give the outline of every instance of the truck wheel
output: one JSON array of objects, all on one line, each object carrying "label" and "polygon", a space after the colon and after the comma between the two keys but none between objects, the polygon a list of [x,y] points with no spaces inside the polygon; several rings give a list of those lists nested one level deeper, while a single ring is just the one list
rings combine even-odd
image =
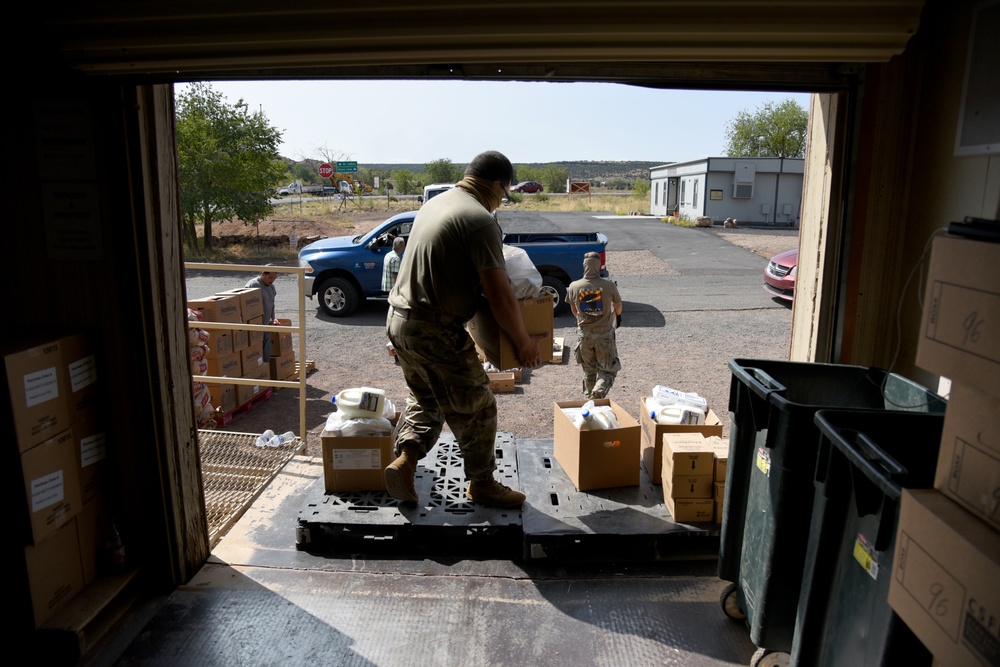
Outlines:
[{"label": "truck wheel", "polygon": [[346,317],[352,314],[357,308],[359,304],[359,296],[355,287],[349,280],[339,277],[332,277],[323,282],[319,291],[319,302],[324,312],[333,317]]},{"label": "truck wheel", "polygon": [[554,301],[554,315],[558,316],[567,310],[566,297],[566,286],[557,278],[547,275],[543,277],[543,285],[541,291],[542,294],[552,294]]}]

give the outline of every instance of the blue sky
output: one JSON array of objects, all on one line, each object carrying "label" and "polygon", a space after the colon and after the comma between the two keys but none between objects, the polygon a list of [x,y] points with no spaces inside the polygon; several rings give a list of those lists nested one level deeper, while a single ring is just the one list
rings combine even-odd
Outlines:
[{"label": "blue sky", "polygon": [[233,103],[241,98],[254,110],[261,108],[272,124],[284,132],[279,152],[291,159],[322,158],[320,147],[326,147],[333,158],[368,163],[425,163],[444,158],[463,164],[483,150],[498,149],[516,163],[543,163],[570,160],[638,160],[659,162],[682,161],[723,154],[726,127],[741,110],[754,111],[765,102],[794,98],[804,109],[809,107],[809,94],[796,93],[660,90],[615,84],[583,83],[425,81],[260,81],[256,82],[216,82],[211,85]]}]

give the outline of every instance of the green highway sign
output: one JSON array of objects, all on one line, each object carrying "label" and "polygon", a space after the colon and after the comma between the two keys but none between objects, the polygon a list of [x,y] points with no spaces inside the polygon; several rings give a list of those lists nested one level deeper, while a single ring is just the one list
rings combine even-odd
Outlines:
[{"label": "green highway sign", "polygon": [[337,161],[337,171],[342,173],[357,172],[358,168],[358,163],[355,161]]}]

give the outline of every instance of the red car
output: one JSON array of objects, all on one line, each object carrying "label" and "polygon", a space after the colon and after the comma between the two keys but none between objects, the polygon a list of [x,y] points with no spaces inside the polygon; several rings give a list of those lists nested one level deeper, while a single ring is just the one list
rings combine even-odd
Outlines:
[{"label": "red car", "polygon": [[511,191],[515,192],[530,193],[535,193],[542,192],[544,189],[542,184],[532,181],[525,181],[519,183],[511,188]]},{"label": "red car", "polygon": [[773,297],[789,301],[793,300],[796,274],[798,249],[796,248],[775,255],[768,264],[764,272],[764,282],[763,289]]}]

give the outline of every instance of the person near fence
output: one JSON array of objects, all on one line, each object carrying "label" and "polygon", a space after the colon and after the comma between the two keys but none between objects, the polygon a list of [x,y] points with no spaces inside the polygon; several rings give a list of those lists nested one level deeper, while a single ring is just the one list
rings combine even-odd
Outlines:
[{"label": "person near fence", "polygon": [[[271,271],[263,270],[258,276],[250,280],[245,284],[245,288],[259,288],[261,292],[261,298],[263,309],[263,324],[270,325],[278,324],[275,313],[276,288],[273,284],[278,274]],[[270,359],[270,332],[264,332],[263,341],[263,360],[268,363]]]}]

